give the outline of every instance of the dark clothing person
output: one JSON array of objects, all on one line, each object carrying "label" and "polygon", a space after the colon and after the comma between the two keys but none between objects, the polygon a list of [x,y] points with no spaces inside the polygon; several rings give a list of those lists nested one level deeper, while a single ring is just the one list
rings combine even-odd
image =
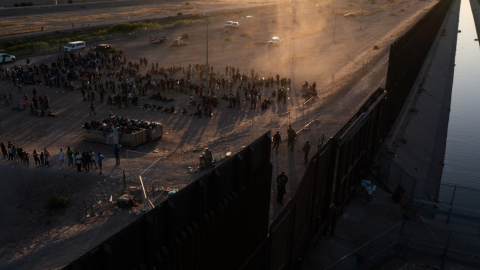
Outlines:
[{"label": "dark clothing person", "polygon": [[276,146],[276,152],[278,152],[279,143],[281,142],[281,137],[278,131],[277,132],[273,137],[273,140],[274,144],[272,150],[275,149]]},{"label": "dark clothing person", "polygon": [[305,155],[304,158],[305,158],[304,163],[308,163],[308,154],[311,147],[308,141],[306,141],[302,149],[302,153],[303,151]]},{"label": "dark clothing person", "polygon": [[283,197],[285,193],[286,195],[286,184],[288,181],[288,177],[282,172],[277,178],[277,202],[281,204],[283,204]]},{"label": "dark clothing person", "polygon": [[117,145],[115,145],[114,152],[116,160],[116,164],[120,164],[120,159],[119,155],[120,149]]}]

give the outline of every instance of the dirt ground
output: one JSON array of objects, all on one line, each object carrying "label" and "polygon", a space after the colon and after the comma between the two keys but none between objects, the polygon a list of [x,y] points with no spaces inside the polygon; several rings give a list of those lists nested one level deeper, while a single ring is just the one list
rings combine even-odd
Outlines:
[{"label": "dirt ground", "polygon": [[[208,145],[218,159],[227,152],[236,152],[266,131],[279,129],[285,139],[288,122],[297,130],[316,118],[307,131],[299,132],[295,153],[289,154],[286,150],[286,143],[281,144],[279,153],[272,154],[273,176],[285,171],[289,178],[286,200],[293,195],[306,168],[302,159],[301,147],[306,139],[316,146],[320,134],[330,137],[377,87],[383,86],[387,68],[389,44],[418,20],[437,1],[424,1],[416,2],[412,0],[402,5],[369,16],[352,18],[331,14],[335,2],[324,2],[321,13],[315,3],[307,2],[300,3],[294,8],[285,6],[269,13],[237,18],[243,28],[224,33],[223,24],[228,18],[215,18],[209,25],[209,63],[223,75],[226,65],[237,67],[241,70],[254,70],[262,77],[278,75],[293,79],[287,104],[273,104],[265,111],[251,109],[242,97],[241,110],[227,109],[224,102],[214,109],[213,118],[200,118],[175,114],[165,114],[134,108],[114,109],[114,114],[126,117],[161,122],[164,126],[164,137],[135,149],[121,148],[122,165],[115,166],[112,149],[105,145],[82,141],[81,125],[92,119],[100,120],[108,116],[111,106],[97,104],[97,116],[88,116],[89,104],[82,101],[80,92],[66,92],[61,88],[36,87],[40,95],[48,94],[52,108],[59,116],[55,118],[39,118],[31,116],[28,111],[18,112],[2,105],[0,109],[0,142],[9,141],[31,153],[36,149],[48,148],[52,155],[50,168],[21,165],[0,159],[0,167],[3,175],[0,186],[5,191],[0,223],[0,242],[5,244],[0,247],[0,269],[55,269],[65,265],[110,236],[136,218],[136,214],[116,208],[110,199],[122,194],[123,186],[122,174],[125,169],[128,187],[139,187],[138,175],[142,173],[147,189],[153,184],[157,187],[182,188],[198,178],[203,173],[190,173],[188,168],[196,165],[201,150]],[[137,61],[142,56],[163,66],[205,62],[205,24],[188,27],[159,31],[158,36],[176,37],[184,33],[190,33],[189,46],[169,48],[168,44],[150,45],[147,34],[134,39],[111,41],[112,46],[126,50],[127,59]],[[99,175],[97,170],[87,173],[78,173],[71,169],[59,169],[56,152],[68,146],[82,150],[92,149],[105,155],[104,175]],[[309,103],[300,110],[289,111],[295,109],[305,101],[299,90],[304,81],[316,81],[320,96],[315,104]],[[167,96],[175,98],[175,102],[169,104],[142,99],[138,102],[174,107],[179,111],[185,106],[190,113],[193,109],[186,105],[190,96],[180,92],[166,92]],[[62,195],[70,199],[67,208],[53,213],[45,213],[44,205],[49,196]],[[12,92],[15,102],[22,96],[12,84],[0,80],[0,95]],[[263,42],[274,35],[285,39],[284,46],[269,49]],[[84,202],[93,202],[96,217],[85,220]],[[276,184],[272,184],[271,221],[283,207],[273,202]],[[29,58],[35,63],[48,63],[59,55],[46,55]],[[32,86],[24,86],[23,91],[31,97]],[[268,97],[274,89],[268,88],[262,91]],[[105,213],[101,213],[99,201],[106,205]],[[339,0],[339,7],[348,6],[349,2]],[[217,96],[222,96],[228,90],[217,90]],[[158,194],[154,199],[158,202],[166,197]],[[252,39],[241,37],[242,33],[249,33]],[[223,41],[229,36],[233,41]],[[17,63],[25,63],[20,58]]]}]

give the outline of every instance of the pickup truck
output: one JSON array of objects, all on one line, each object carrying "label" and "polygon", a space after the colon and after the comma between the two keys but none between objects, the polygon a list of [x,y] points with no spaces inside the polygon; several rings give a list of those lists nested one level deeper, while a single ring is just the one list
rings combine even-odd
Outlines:
[{"label": "pickup truck", "polygon": [[227,22],[225,25],[225,28],[235,28],[239,27],[239,23],[238,22],[228,21]]},{"label": "pickup truck", "polygon": [[6,54],[4,53],[0,53],[0,63],[13,62],[11,63],[15,62],[16,58],[15,56]]},{"label": "pickup truck", "polygon": [[280,39],[279,37],[272,37],[272,38],[269,42],[268,40],[268,44],[269,48],[271,46],[279,46],[283,44],[284,39]]}]

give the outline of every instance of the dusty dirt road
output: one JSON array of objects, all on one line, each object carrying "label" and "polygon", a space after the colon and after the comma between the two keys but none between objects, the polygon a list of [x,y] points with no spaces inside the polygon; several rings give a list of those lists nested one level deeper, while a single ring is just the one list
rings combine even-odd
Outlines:
[{"label": "dusty dirt road", "polygon": [[[314,3],[300,3],[294,12],[289,5],[268,13],[238,18],[243,28],[224,33],[223,23],[230,18],[213,18],[214,22],[209,24],[209,63],[222,74],[227,66],[234,66],[242,70],[253,70],[263,77],[279,75],[293,80],[287,104],[274,104],[264,111],[251,109],[242,97],[242,110],[227,109],[224,102],[215,109],[213,118],[201,118],[126,108],[120,110],[114,107],[115,115],[164,123],[164,137],[133,151],[121,150],[122,164],[115,167],[112,149],[104,145],[82,141],[80,126],[91,119],[104,119],[112,107],[105,105],[97,106],[98,117],[88,116],[89,104],[82,101],[80,92],[64,92],[62,88],[50,88],[35,85],[41,95],[48,94],[52,108],[59,114],[56,118],[39,118],[30,116],[28,111],[18,112],[4,106],[0,107],[0,142],[8,141],[27,150],[48,148],[52,154],[52,168],[19,165],[5,160],[0,160],[0,167],[3,175],[0,186],[5,191],[0,223],[0,242],[7,243],[0,248],[0,269],[54,269],[65,265],[110,236],[135,218],[135,214],[119,211],[108,199],[122,193],[122,171],[127,172],[127,186],[138,186],[137,174],[162,157],[159,162],[144,174],[147,184],[180,189],[199,177],[201,173],[188,173],[188,167],[194,166],[201,149],[206,146],[213,149],[214,156],[219,158],[227,151],[236,152],[264,132],[279,129],[284,137],[289,122],[297,131],[315,118],[319,120],[310,125],[310,131],[299,132],[295,153],[287,154],[286,144],[282,144],[278,154],[272,154],[273,176],[285,171],[290,178],[286,198],[290,198],[296,189],[305,169],[300,150],[304,141],[309,140],[315,146],[320,134],[331,136],[376,88],[383,85],[387,66],[389,44],[424,14],[436,1],[409,2],[404,4],[402,12],[400,6],[370,16],[350,18],[328,14],[335,8],[325,2],[320,13]],[[162,31],[151,35],[175,37],[187,32],[190,36],[190,45],[178,48],[149,44],[147,35],[133,39],[110,42],[116,47],[124,49],[129,60],[136,61],[142,56],[163,66],[205,62],[205,24]],[[90,149],[105,154],[105,175],[98,175],[96,171],[88,173],[78,173],[70,169],[58,169],[58,148],[67,146],[82,150]],[[287,114],[305,101],[299,90],[304,81],[317,82],[319,97],[315,103]],[[56,213],[44,214],[44,203],[52,195],[64,195],[70,200],[67,208]],[[106,203],[108,212],[95,219],[90,219],[83,225],[84,201],[94,201],[98,213],[98,200]],[[186,106],[190,95],[167,91],[166,96],[175,98],[175,102],[169,104],[140,99],[139,104],[152,103],[164,106],[175,106],[178,112],[185,106],[190,113],[193,108]],[[0,80],[0,94],[11,92],[17,102],[22,96],[12,84]],[[261,43],[275,35],[285,39],[285,45],[270,49]],[[276,184],[272,184],[271,221],[283,207],[274,202]],[[30,59],[35,63],[52,61],[58,55],[45,55]],[[25,86],[22,91],[31,96],[32,86]],[[268,97],[274,89],[268,87],[262,91]],[[217,90],[217,96],[222,96],[228,90]],[[252,39],[241,37],[241,33],[249,33]],[[332,41],[335,24],[335,42]],[[229,36],[233,41],[223,41]],[[379,50],[373,50],[373,46],[379,46]],[[368,64],[365,72],[363,62]]]}]

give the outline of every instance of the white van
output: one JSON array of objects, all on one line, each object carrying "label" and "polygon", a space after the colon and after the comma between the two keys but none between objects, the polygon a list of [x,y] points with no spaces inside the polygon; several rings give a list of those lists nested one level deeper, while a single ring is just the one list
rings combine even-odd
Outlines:
[{"label": "white van", "polygon": [[77,41],[73,42],[69,42],[64,48],[65,53],[66,52],[70,52],[77,51],[85,49],[86,45],[84,41]]}]

